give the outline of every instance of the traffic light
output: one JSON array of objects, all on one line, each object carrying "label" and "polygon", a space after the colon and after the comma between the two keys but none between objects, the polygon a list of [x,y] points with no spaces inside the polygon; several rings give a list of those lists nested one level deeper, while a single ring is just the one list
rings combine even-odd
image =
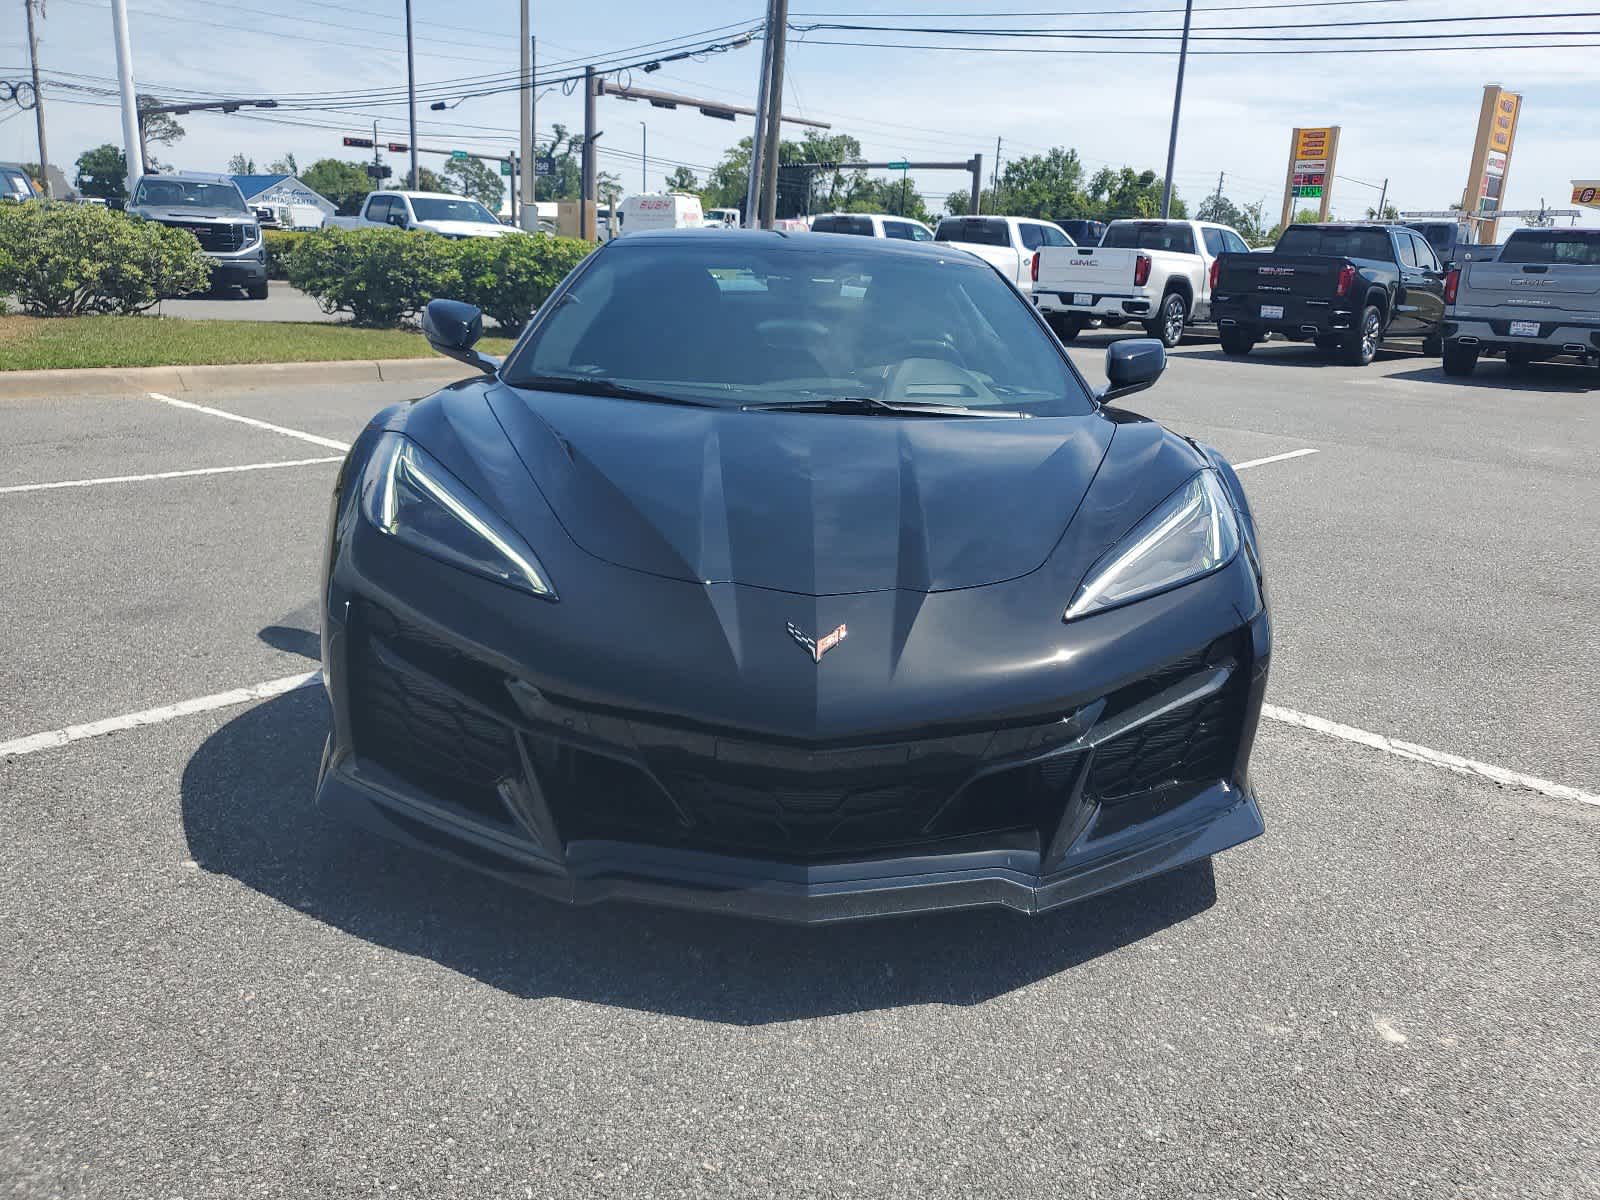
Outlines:
[{"label": "traffic light", "polygon": [[366,168],[366,172],[371,179],[378,180],[389,178],[392,174],[392,168],[387,164],[368,164]]},{"label": "traffic light", "polygon": [[374,145],[373,139],[349,136],[343,138],[343,146],[372,149]]}]

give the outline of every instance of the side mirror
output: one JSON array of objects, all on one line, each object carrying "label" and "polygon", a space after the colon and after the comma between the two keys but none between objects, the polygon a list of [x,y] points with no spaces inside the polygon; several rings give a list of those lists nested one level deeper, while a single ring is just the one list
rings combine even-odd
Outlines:
[{"label": "side mirror", "polygon": [[392,225],[399,228],[406,228],[407,222],[406,213],[392,210],[387,214],[387,222]]},{"label": "side mirror", "polygon": [[1104,404],[1150,388],[1163,373],[1166,365],[1166,352],[1161,342],[1153,338],[1138,338],[1115,342],[1107,349],[1105,369],[1108,383],[1097,398]]},{"label": "side mirror", "polygon": [[501,364],[501,359],[479,353],[473,348],[482,335],[482,312],[477,307],[456,300],[436,299],[427,303],[420,326],[431,347],[440,353],[473,366],[490,375],[496,374]]}]

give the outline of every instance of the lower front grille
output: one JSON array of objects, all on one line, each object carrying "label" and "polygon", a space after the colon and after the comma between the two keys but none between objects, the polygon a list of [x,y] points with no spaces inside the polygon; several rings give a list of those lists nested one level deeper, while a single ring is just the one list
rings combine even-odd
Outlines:
[{"label": "lower front grille", "polygon": [[[368,603],[353,606],[346,661],[350,733],[356,755],[461,815],[503,831],[562,843],[603,840],[811,862],[979,839],[979,844],[1046,851],[1059,829],[1080,830],[1094,815],[1089,837],[1105,836],[1159,816],[1233,771],[1246,708],[1248,640],[1233,636],[1128,683],[1107,696],[1102,721],[1130,713],[1229,665],[1231,672],[1222,688],[1087,749],[1070,720],[866,746],[815,748],[670,728],[633,716],[596,716],[534,690],[446,640]],[[1018,761],[1054,747],[1055,757]]]}]

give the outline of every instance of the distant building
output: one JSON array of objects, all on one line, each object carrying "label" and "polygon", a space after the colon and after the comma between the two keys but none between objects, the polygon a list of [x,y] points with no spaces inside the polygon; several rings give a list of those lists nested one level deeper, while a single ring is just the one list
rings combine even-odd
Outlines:
[{"label": "distant building", "polygon": [[286,229],[319,229],[337,210],[335,205],[291,174],[269,174],[265,175],[232,175],[247,204],[253,208],[270,207],[276,215],[276,225]]}]

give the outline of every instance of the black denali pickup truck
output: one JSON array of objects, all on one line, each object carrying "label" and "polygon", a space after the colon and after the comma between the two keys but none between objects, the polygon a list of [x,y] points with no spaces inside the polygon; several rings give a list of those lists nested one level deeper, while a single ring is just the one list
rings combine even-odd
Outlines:
[{"label": "black denali pickup truck", "polygon": [[1224,253],[1211,266],[1212,316],[1218,322],[1223,350],[1230,355],[1245,355],[1270,332],[1295,341],[1312,341],[1321,349],[1352,365],[1368,365],[1385,337],[1421,337],[1425,354],[1440,354],[1439,329],[1444,313],[1444,269],[1424,236],[1404,226],[1380,224],[1299,224],[1288,227],[1270,254]]}]

